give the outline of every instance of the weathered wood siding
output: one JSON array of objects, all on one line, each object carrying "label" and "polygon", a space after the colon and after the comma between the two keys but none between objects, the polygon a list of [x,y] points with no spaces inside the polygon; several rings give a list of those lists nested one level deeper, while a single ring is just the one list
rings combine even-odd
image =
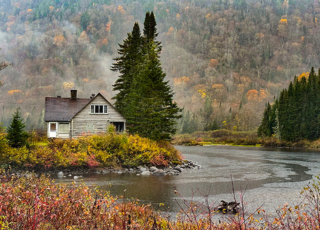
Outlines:
[{"label": "weathered wood siding", "polygon": [[[106,101],[102,96],[98,95],[94,100],[90,102],[87,106],[74,117],[71,123],[72,137],[76,137],[85,133],[94,133],[105,132],[110,122],[125,122],[125,118],[118,112],[113,108],[111,104]],[[107,105],[108,107],[107,114],[91,114],[91,105]]]}]

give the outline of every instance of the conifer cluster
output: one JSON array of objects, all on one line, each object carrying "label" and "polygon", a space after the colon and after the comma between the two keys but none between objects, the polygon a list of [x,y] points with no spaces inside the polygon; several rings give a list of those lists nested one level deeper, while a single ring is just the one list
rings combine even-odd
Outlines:
[{"label": "conifer cluster", "polygon": [[118,110],[124,115],[127,120],[127,130],[131,133],[157,140],[163,140],[170,139],[172,134],[176,132],[175,126],[176,120],[182,116],[180,114],[181,110],[173,100],[173,93],[165,78],[165,74],[162,70],[160,61],[161,43],[155,40],[157,36],[156,21],[153,12],[147,12],[145,17],[143,35],[141,35],[139,24],[135,23],[132,31],[122,43],[118,52],[120,56],[116,58],[111,70],[121,73],[114,85],[114,90],[118,91],[117,95],[112,99],[116,100],[115,105]]},{"label": "conifer cluster", "polygon": [[272,106],[268,103],[263,116],[258,132],[258,136],[270,136],[274,134],[277,137],[283,140],[292,141],[298,141],[302,139],[314,140],[320,138],[320,68],[317,76],[312,66],[311,71],[308,76],[295,77],[293,83],[290,82],[288,89],[284,89],[280,94],[279,100],[277,98]]}]

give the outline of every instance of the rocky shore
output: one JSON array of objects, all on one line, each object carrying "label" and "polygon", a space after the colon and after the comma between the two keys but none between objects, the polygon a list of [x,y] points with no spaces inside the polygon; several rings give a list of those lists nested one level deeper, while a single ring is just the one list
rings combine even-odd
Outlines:
[{"label": "rocky shore", "polygon": [[[86,168],[82,169],[70,169],[70,168],[59,170],[58,169],[45,171],[36,171],[36,174],[43,174],[56,175],[61,178],[66,177],[72,177],[75,179],[80,179],[83,175],[91,173],[103,174],[112,173],[116,173],[120,174],[125,173],[130,173],[135,174],[138,176],[147,176],[152,175],[156,176],[173,175],[178,175],[184,170],[200,169],[203,167],[196,162],[188,160],[184,160],[181,165],[171,165],[165,168],[158,168],[154,166],[149,167],[145,166],[139,166],[135,168],[108,168],[90,169]],[[11,169],[10,174],[14,173],[19,176],[28,176],[30,173],[20,169]]]}]

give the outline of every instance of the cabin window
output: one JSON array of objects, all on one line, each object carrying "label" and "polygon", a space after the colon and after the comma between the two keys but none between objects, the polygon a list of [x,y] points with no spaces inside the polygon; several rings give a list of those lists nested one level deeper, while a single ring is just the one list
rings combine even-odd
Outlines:
[{"label": "cabin window", "polygon": [[51,132],[55,132],[56,130],[56,123],[51,123],[50,126],[50,130]]},{"label": "cabin window", "polygon": [[59,123],[59,133],[69,133],[70,129],[69,131],[69,123]]},{"label": "cabin window", "polygon": [[91,114],[107,114],[107,105],[91,105]]}]

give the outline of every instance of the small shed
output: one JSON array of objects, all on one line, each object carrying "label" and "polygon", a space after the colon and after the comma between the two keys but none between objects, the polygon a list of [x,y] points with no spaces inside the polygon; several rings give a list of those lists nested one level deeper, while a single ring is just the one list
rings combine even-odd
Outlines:
[{"label": "small shed", "polygon": [[101,133],[107,131],[107,127],[111,124],[115,126],[118,132],[124,132],[126,128],[126,120],[113,106],[102,94],[92,95],[92,98],[77,98],[77,90],[71,90],[71,98],[51,97],[45,97],[45,121],[47,124],[47,136],[50,138],[72,138],[87,134]]}]

